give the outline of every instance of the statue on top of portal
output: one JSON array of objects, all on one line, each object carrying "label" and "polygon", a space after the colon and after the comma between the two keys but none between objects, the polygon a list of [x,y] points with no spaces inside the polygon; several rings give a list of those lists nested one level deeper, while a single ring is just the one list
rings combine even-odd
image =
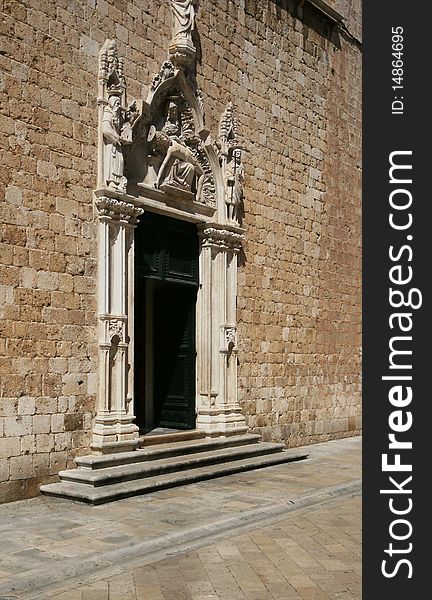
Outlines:
[{"label": "statue on top of portal", "polygon": [[171,0],[173,23],[173,47],[188,47],[195,51],[195,47],[192,40],[192,33],[195,27],[195,20],[198,8],[199,0]]}]

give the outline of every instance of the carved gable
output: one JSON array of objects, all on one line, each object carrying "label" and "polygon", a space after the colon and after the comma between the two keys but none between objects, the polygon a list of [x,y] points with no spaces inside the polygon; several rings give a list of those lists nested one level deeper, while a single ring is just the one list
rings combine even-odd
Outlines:
[{"label": "carved gable", "polygon": [[174,67],[170,62],[166,60],[159,75],[154,78],[151,89],[151,97],[134,129],[134,143],[128,154],[126,168],[128,178],[136,184],[140,184],[148,188],[155,188],[170,196],[178,196],[214,207],[216,207],[214,178],[202,135],[197,129],[192,109],[186,98]]},{"label": "carved gable", "polygon": [[242,150],[237,141],[237,126],[231,102],[222,117],[218,139],[214,141],[204,125],[203,96],[196,83],[195,23],[198,7],[198,0],[170,0],[172,11],[172,39],[167,51],[168,57],[150,83],[148,97],[127,107],[125,67],[114,40],[108,39],[102,47],[99,57],[99,129],[98,186],[96,196],[110,194],[118,197],[127,196],[126,201],[150,201],[189,211],[192,205],[196,214],[204,214],[226,224],[240,225],[243,212],[243,177]]}]

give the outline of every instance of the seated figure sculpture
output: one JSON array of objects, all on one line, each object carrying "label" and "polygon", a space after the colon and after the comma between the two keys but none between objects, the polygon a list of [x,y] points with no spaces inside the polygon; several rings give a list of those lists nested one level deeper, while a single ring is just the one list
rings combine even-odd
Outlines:
[{"label": "seated figure sculpture", "polygon": [[178,107],[174,102],[170,102],[166,121],[164,126],[161,131],[157,131],[154,127],[151,127],[149,132],[148,141],[153,143],[157,150],[165,155],[165,157],[160,167],[155,185],[156,189],[166,186],[192,192],[195,180],[196,178],[196,200],[200,202],[204,178],[204,172],[197,158],[192,151],[183,141],[180,137],[180,126],[178,114]]}]

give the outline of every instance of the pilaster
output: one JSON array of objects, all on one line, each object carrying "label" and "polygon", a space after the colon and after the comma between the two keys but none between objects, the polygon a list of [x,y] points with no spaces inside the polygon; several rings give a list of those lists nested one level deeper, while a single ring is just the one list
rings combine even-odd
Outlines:
[{"label": "pilaster", "polygon": [[143,209],[118,199],[103,196],[96,199],[95,203],[99,220],[98,325],[100,361],[98,409],[94,426],[92,450],[104,453],[135,449],[138,444],[138,428],[133,422],[134,418],[131,399],[133,394],[133,269],[134,256],[133,231],[138,217],[143,213]]},{"label": "pilaster", "polygon": [[201,226],[199,231],[201,240],[200,263],[201,282],[198,305],[197,353],[199,357],[197,372],[197,428],[214,435],[241,432],[247,430],[237,397],[237,334],[236,311],[237,279],[236,280],[237,258],[244,237],[241,231],[215,224]]}]

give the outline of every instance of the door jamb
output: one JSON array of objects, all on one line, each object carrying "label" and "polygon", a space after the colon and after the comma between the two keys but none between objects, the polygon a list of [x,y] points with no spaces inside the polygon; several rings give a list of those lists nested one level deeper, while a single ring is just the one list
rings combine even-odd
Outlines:
[{"label": "door jamb", "polygon": [[153,342],[154,338],[153,317],[154,291],[154,282],[149,279],[145,279],[146,291],[146,324],[145,331],[146,338],[145,342],[146,346],[145,351],[145,384],[144,405],[145,423],[147,428],[150,424],[154,425],[154,377],[153,373],[154,365],[153,366],[154,359],[153,352],[154,354]]}]

